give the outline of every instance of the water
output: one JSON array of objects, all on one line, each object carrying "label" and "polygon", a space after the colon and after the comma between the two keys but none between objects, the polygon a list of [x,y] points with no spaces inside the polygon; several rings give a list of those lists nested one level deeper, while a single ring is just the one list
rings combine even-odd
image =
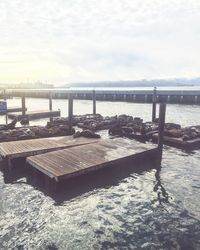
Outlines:
[{"label": "water", "polygon": [[[23,174],[17,178],[14,183],[6,183],[4,174],[0,171],[0,249],[102,249],[200,249],[200,208],[199,204],[200,196],[200,149],[189,153],[165,146],[161,171],[159,172],[149,165],[139,167],[135,170],[129,166],[121,166],[120,170],[115,171],[111,170],[89,175],[67,183],[62,192],[56,197],[47,195],[44,191],[29,184]],[[136,116],[141,116],[145,120],[151,120],[151,104],[142,104],[103,102],[97,102],[97,111],[104,115],[112,115],[124,113]],[[167,105],[167,122],[177,122],[184,126],[198,124],[200,119],[200,106]],[[91,113],[92,107],[92,101],[76,100],[74,104],[74,113],[78,114]],[[48,100],[31,98],[26,101],[29,110],[48,108]],[[67,100],[56,100],[52,102],[54,109],[60,108],[63,116],[67,114]],[[20,105],[20,99],[9,100],[10,105]],[[32,124],[40,124],[46,122],[43,120],[33,121]],[[1,123],[5,119],[1,117]]]}]

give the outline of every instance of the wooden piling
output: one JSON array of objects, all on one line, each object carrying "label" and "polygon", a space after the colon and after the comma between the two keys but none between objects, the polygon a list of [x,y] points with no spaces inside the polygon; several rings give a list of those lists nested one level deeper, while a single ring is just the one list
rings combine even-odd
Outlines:
[{"label": "wooden piling", "polygon": [[152,121],[153,123],[156,117],[156,109],[157,95],[157,89],[158,88],[154,87],[152,99]]},{"label": "wooden piling", "polygon": [[68,117],[69,127],[70,133],[72,130],[72,125],[73,111],[73,97],[71,93],[69,93],[68,100]]},{"label": "wooden piling", "polygon": [[25,99],[25,95],[23,95],[21,100],[22,104],[22,115],[24,116],[26,113],[26,108]]},{"label": "wooden piling", "polygon": [[6,90],[4,88],[3,93],[3,99],[6,100]]},{"label": "wooden piling", "polygon": [[[50,91],[49,96],[49,110],[52,111],[52,93]],[[53,121],[53,117],[50,117],[50,122]]]},{"label": "wooden piling", "polygon": [[96,112],[96,93],[94,89],[92,94],[93,100],[93,113],[95,116]]},{"label": "wooden piling", "polygon": [[163,147],[164,139],[164,131],[165,121],[166,107],[166,103],[160,103],[159,114],[159,123],[158,140],[158,146],[159,158],[161,162],[162,156]]},{"label": "wooden piling", "polygon": [[52,111],[52,93],[50,91],[49,96],[49,110]]},{"label": "wooden piling", "polygon": [[[6,109],[5,117],[6,125],[8,124],[8,106]],[[3,98],[5,102],[6,100],[6,91],[4,88],[3,93]],[[7,104],[6,103],[6,105],[7,105]]]}]

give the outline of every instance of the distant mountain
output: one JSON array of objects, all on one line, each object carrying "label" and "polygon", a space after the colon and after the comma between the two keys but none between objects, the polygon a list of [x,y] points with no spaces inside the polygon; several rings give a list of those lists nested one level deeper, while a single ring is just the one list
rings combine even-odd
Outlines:
[{"label": "distant mountain", "polygon": [[198,78],[188,79],[184,78],[168,79],[162,79],[146,80],[146,79],[131,81],[111,81],[93,82],[84,82],[72,83],[62,86],[65,87],[144,87],[163,86],[200,86],[200,77]]}]

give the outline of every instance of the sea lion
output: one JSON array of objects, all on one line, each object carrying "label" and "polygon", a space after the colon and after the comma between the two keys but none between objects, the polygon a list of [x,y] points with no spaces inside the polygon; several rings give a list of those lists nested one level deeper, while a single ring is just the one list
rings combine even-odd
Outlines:
[{"label": "sea lion", "polygon": [[79,132],[81,131],[77,131],[73,136],[75,138],[81,137],[92,138],[98,138],[102,137],[98,134],[97,134],[90,130],[82,130],[84,131]]},{"label": "sea lion", "polygon": [[29,118],[27,117],[25,117],[20,120],[21,125],[28,125],[29,123]]}]

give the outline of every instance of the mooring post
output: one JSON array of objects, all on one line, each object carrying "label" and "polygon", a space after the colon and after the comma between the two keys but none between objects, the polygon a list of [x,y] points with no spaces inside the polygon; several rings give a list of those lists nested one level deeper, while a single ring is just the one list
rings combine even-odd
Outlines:
[{"label": "mooring post", "polygon": [[93,102],[93,113],[95,116],[96,112],[96,93],[94,89],[92,94]]},{"label": "mooring post", "polygon": [[161,162],[162,158],[163,147],[164,139],[164,131],[165,123],[166,107],[166,103],[160,103],[159,114],[159,123],[158,140],[158,147],[159,159]]},{"label": "mooring post", "polygon": [[25,98],[25,94],[23,94],[22,97],[21,102],[22,100],[22,115],[25,116],[26,110]]},{"label": "mooring post", "polygon": [[156,109],[157,95],[157,89],[158,88],[154,87],[152,98],[152,121],[153,123],[156,117]]},{"label": "mooring post", "polygon": [[68,120],[70,133],[72,130],[72,125],[73,111],[73,97],[71,93],[69,93],[68,98]]}]

